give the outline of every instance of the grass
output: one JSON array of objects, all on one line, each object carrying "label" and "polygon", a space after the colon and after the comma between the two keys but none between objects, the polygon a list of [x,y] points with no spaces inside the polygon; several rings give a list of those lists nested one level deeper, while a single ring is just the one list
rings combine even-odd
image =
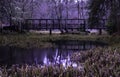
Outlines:
[{"label": "grass", "polygon": [[94,35],[89,36],[91,35],[85,35],[73,34],[75,35],[70,34],[58,35],[60,34],[56,35],[58,34],[53,35],[49,35],[45,34],[47,35],[39,34],[34,34],[28,33],[26,34],[12,34],[0,35],[0,45],[3,46],[13,46],[25,48],[38,47],[36,48],[51,47],[54,45],[50,42],[54,41],[65,40],[82,40],[95,41],[99,41],[107,43],[110,45],[116,46],[114,45],[117,45],[118,46],[120,42],[119,39],[120,41],[120,36],[116,36],[112,37],[114,36],[104,35],[100,36]]}]

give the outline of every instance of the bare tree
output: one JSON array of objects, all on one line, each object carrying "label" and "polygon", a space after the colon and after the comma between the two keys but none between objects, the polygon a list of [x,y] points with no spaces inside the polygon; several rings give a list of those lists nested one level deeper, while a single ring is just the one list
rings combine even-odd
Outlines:
[{"label": "bare tree", "polygon": [[33,17],[32,16],[32,11],[34,10],[31,10],[31,7],[35,6],[32,4],[34,4],[33,0],[5,0],[0,2],[4,5],[2,5],[2,10],[4,10],[5,15],[6,13],[6,18],[7,16],[10,24],[10,26],[14,24],[12,24],[13,21],[15,25],[16,24],[19,28],[19,29],[21,32],[22,24],[24,21],[24,19],[29,18]]}]

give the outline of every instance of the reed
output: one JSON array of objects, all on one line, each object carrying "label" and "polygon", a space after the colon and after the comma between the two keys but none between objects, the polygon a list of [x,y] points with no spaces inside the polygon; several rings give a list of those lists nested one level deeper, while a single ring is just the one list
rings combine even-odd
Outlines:
[{"label": "reed", "polygon": [[105,48],[98,48],[89,50],[85,52],[80,52],[79,54],[77,53],[73,54],[72,59],[73,57],[73,61],[79,61],[80,63],[84,63],[84,76],[91,77],[119,77],[120,75],[120,48],[114,48],[109,47]]},{"label": "reed", "polygon": [[61,65],[59,66],[55,65],[57,66],[51,66],[53,65],[49,66],[43,66],[35,65],[37,66],[31,65],[33,66],[28,65],[24,65],[19,67],[20,66],[13,65],[15,66],[10,67],[9,69],[5,68],[2,68],[0,71],[0,76],[3,77],[76,77],[80,76],[80,71],[77,69],[75,69],[71,66],[66,69]]}]

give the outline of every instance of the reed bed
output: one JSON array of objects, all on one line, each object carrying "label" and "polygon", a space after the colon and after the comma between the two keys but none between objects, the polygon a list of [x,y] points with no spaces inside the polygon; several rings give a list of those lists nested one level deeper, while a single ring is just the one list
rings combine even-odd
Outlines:
[{"label": "reed bed", "polygon": [[33,66],[28,65],[24,65],[19,67],[19,66],[14,65],[8,69],[6,67],[2,67],[0,70],[0,77],[78,77],[82,75],[79,69],[76,69],[71,66],[70,66],[66,68],[65,69],[62,65],[58,66],[59,65],[54,66],[50,65],[52,66],[44,66],[36,65],[38,66],[32,65]]},{"label": "reed bed", "polygon": [[74,61],[79,62],[84,64],[84,70],[83,74],[84,72],[84,77],[120,77],[120,50],[119,46],[118,48],[113,48],[109,47],[107,48],[98,48],[89,50],[85,52],[82,52],[73,54],[72,59]]}]

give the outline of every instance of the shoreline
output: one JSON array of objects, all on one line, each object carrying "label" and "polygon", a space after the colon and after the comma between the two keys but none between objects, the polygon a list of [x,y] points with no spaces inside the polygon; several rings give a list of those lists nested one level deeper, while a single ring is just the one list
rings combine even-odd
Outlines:
[{"label": "shoreline", "polygon": [[106,43],[110,46],[112,47],[113,46],[118,46],[119,48],[120,42],[120,36],[116,36],[102,35],[98,35],[100,36],[96,35],[88,36],[90,35],[85,35],[73,34],[75,35],[69,34],[62,34],[64,35],[56,34],[52,35],[42,34],[33,34],[29,33],[27,34],[14,34],[0,35],[0,46],[10,46],[24,48],[42,48],[51,47],[55,46],[51,43],[54,41],[58,41],[71,40],[75,40],[82,41],[80,40],[87,41],[97,41],[101,42]]}]

